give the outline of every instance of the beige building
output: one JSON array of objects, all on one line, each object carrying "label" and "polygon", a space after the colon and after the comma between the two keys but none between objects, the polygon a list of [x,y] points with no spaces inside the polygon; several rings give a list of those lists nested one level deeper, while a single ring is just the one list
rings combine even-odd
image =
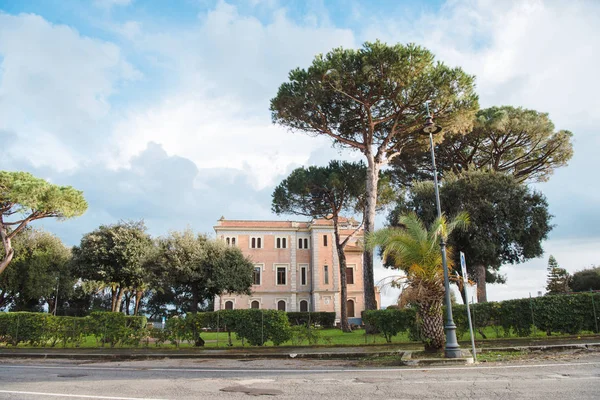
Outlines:
[{"label": "beige building", "polygon": [[[340,277],[339,262],[335,246],[333,224],[331,220],[316,219],[309,222],[277,221],[227,220],[222,217],[214,228],[218,239],[222,240],[229,245],[238,247],[254,261],[252,296],[226,295],[215,298],[215,310],[226,309],[276,309],[284,311],[320,311],[335,312],[339,321],[340,315]],[[363,233],[362,227],[350,240],[345,250],[347,260],[348,316],[353,323],[359,323],[364,304],[362,249],[361,245]],[[351,234],[359,227],[357,221],[344,219],[341,228],[342,239]]]}]

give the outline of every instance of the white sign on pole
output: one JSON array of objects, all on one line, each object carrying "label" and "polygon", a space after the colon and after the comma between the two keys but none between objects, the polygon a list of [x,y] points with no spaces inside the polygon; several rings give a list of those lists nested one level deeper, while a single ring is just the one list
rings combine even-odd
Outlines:
[{"label": "white sign on pole", "polygon": [[460,252],[460,259],[462,274],[464,294],[465,294],[467,312],[471,339],[473,355],[475,361],[477,360],[476,356],[476,352],[473,327],[468,299],[468,293],[467,289],[468,283],[468,277],[467,273],[465,256],[463,252]]},{"label": "white sign on pole", "polygon": [[469,279],[467,278],[466,265],[465,256],[463,252],[460,252],[460,259],[462,274],[464,280],[465,280]]}]

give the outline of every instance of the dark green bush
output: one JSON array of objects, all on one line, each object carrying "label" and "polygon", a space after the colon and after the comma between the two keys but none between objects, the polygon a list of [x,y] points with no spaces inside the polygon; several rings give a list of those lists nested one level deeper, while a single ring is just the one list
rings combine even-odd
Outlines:
[{"label": "dark green bush", "polygon": [[[535,326],[540,330],[544,331],[549,335],[553,332],[558,332],[568,334],[576,334],[584,330],[595,331],[594,314],[592,300],[592,294],[586,294],[568,295],[549,295],[532,299],[532,304],[534,311]],[[597,304],[600,300],[600,295],[594,294],[594,300]]]},{"label": "dark green bush", "polygon": [[143,338],[147,335],[146,324],[146,318],[142,316],[127,316],[124,314],[116,312],[92,312],[89,317],[90,321],[90,333],[94,335],[99,343],[103,346],[108,343],[111,347],[115,347],[117,344],[138,345]]},{"label": "dark green bush", "polygon": [[46,337],[46,328],[50,323],[49,321],[52,317],[52,315],[44,313],[18,312],[12,312],[8,313],[0,313],[0,342],[15,346],[22,342],[34,345],[41,345],[45,344]]},{"label": "dark green bush", "polygon": [[385,310],[368,310],[363,313],[363,319],[365,323],[374,327],[385,337],[387,343],[391,343],[392,337],[397,335],[398,333],[407,331],[416,325],[416,316],[413,310],[403,309],[387,309]]},{"label": "dark green bush", "polygon": [[288,319],[286,313],[282,311],[268,310],[249,309],[247,310],[234,310],[237,320],[235,323],[235,332],[239,339],[246,340],[250,345],[261,346],[265,343],[270,340],[277,346],[291,339],[291,333]]},{"label": "dark green bush", "polygon": [[86,317],[67,317],[62,316],[58,317],[52,317],[48,320],[49,324],[46,333],[49,343],[53,348],[57,343],[61,343],[64,348],[68,344],[73,344],[77,347],[79,347],[85,337],[90,334],[90,318]]}]

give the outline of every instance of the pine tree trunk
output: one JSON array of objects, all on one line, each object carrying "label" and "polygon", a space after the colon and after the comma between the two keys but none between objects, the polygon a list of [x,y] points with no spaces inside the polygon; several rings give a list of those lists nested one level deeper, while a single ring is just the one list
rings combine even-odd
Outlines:
[{"label": "pine tree trunk", "polygon": [[476,265],[476,269],[477,297],[478,303],[482,303],[487,302],[486,277],[486,269],[485,265]]},{"label": "pine tree trunk", "polygon": [[336,248],[339,260],[340,276],[340,291],[341,313],[341,328],[343,332],[348,333],[352,332],[348,321],[347,308],[347,287],[346,266],[347,266],[345,253],[341,243],[339,232],[338,221],[337,216],[334,216],[334,234],[336,242]]},{"label": "pine tree trunk", "polygon": [[12,247],[11,240],[4,228],[3,222],[0,215],[0,222],[3,226],[0,226],[0,235],[3,245],[5,252],[4,256],[0,262],[0,275],[5,270],[12,260],[14,256],[14,251]]},{"label": "pine tree trunk", "polygon": [[[376,161],[372,154],[366,154],[367,158],[366,200],[364,214],[364,233],[366,237],[375,230],[375,220],[377,201],[377,191],[379,176],[379,170],[380,166]],[[373,251],[364,249],[363,270],[364,295],[365,301],[365,310],[374,310],[381,306],[376,303],[373,263]]]},{"label": "pine tree trunk", "polygon": [[445,341],[445,337],[443,323],[443,316],[441,304],[441,301],[435,301],[431,302],[419,303],[419,316],[422,322],[421,328],[424,339],[425,351],[438,351],[444,348]]}]

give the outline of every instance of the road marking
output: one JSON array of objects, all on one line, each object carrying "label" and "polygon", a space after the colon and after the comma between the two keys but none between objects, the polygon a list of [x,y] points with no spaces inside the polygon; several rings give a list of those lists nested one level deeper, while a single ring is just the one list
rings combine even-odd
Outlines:
[{"label": "road marking", "polygon": [[54,393],[34,392],[22,391],[18,391],[0,390],[0,393],[13,394],[33,395],[40,396],[45,396],[66,398],[87,398],[92,399],[115,400],[166,400],[164,399],[139,398],[123,397],[98,396],[96,395],[84,395],[74,394]]},{"label": "road marking", "polygon": [[434,371],[473,370],[510,369],[529,368],[571,367],[596,365],[600,366],[600,362],[585,362],[581,363],[530,364],[516,365],[490,366],[453,367],[385,368],[359,369],[342,368],[340,369],[232,369],[188,368],[165,368],[143,367],[93,367],[77,365],[71,366],[54,366],[32,365],[0,365],[0,371],[2,368],[25,369],[86,370],[104,371],[121,371],[181,372],[196,372],[225,373],[229,372],[244,373],[326,373],[353,372],[375,372],[379,371],[394,372],[411,372]]}]

